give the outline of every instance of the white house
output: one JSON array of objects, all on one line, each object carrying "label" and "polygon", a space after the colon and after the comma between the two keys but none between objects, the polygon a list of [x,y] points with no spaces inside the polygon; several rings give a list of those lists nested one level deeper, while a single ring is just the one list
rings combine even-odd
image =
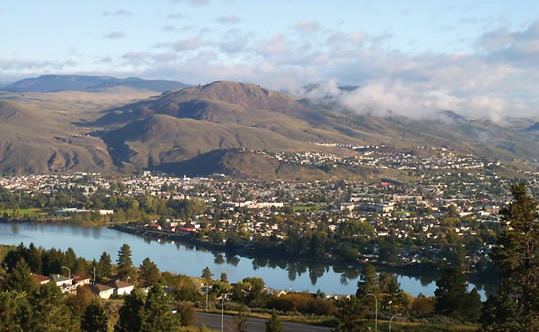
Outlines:
[{"label": "white house", "polygon": [[98,296],[103,299],[109,299],[114,293],[114,288],[104,285],[100,284],[96,284],[91,286],[92,291]]},{"label": "white house", "polygon": [[108,286],[112,287],[114,290],[114,295],[121,296],[125,295],[129,295],[133,290],[135,286],[126,282],[124,282],[120,280],[116,280],[109,283]]}]

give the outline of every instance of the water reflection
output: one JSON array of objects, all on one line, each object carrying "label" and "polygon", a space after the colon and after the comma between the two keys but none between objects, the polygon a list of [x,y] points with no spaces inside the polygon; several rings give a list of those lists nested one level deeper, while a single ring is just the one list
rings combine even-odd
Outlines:
[{"label": "water reflection", "polygon": [[[0,244],[18,244],[22,242],[27,245],[31,243],[48,248],[55,247],[64,250],[71,247],[80,255],[89,259],[98,259],[103,251],[110,253],[114,260],[120,246],[127,242],[132,248],[134,263],[138,265],[144,258],[149,257],[163,270],[190,275],[198,276],[207,265],[216,276],[225,271],[233,283],[247,277],[263,277],[269,287],[277,289],[307,290],[315,292],[319,289],[328,294],[354,294],[361,270],[357,267],[345,266],[335,266],[278,259],[240,257],[229,253],[213,252],[192,244],[169,241],[159,241],[120,232],[106,228],[87,228],[74,226],[23,224],[0,224]],[[399,282],[404,290],[413,295],[423,294],[432,296],[436,287],[433,277],[425,276],[409,276],[397,274]],[[482,295],[491,293],[496,290],[492,285],[475,283]]]}]

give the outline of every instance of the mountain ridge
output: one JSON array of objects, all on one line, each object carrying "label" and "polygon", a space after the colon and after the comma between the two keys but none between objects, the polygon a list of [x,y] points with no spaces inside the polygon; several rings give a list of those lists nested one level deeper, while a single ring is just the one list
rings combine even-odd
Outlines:
[{"label": "mountain ridge", "polygon": [[177,90],[190,86],[182,82],[163,80],[147,80],[135,77],[119,78],[108,76],[70,75],[41,75],[41,76],[23,79],[0,87],[0,90],[15,92],[39,92],[43,93],[65,91],[102,91],[110,88],[119,87],[128,87],[136,89],[148,90],[162,92],[173,90]]}]

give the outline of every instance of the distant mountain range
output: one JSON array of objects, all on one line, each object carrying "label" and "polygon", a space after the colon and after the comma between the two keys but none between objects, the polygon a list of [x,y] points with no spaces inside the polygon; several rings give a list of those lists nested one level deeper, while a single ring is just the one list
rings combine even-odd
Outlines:
[{"label": "distant mountain range", "polygon": [[112,88],[119,87],[126,87],[136,89],[148,90],[161,92],[177,90],[187,87],[188,85],[177,81],[157,80],[147,80],[135,77],[123,78],[124,79],[105,76],[64,75],[43,75],[38,77],[25,79],[3,86],[0,90],[15,92],[38,92],[43,93],[63,91],[101,91]]},{"label": "distant mountain range", "polygon": [[[327,147],[316,143],[382,144],[399,149],[412,149],[417,146],[442,146],[483,157],[511,162],[515,157],[537,162],[539,151],[537,138],[520,129],[502,126],[486,120],[469,120],[451,111],[441,112],[437,119],[416,120],[398,116],[381,117],[369,114],[357,114],[348,110],[335,110],[328,104],[266,89],[253,84],[224,81],[209,84],[156,94],[152,97],[121,104],[105,109],[93,107],[71,114],[78,106],[69,103],[74,97],[63,100],[62,105],[69,111],[57,113],[58,103],[51,107],[48,99],[44,102],[23,95],[11,94],[3,100],[0,93],[0,172],[36,173],[78,171],[132,172],[149,169],[180,175],[206,175],[214,173],[224,173],[239,177],[295,179],[360,178],[386,176],[385,170],[341,167],[327,169],[288,164],[270,156],[275,153],[292,152],[318,152],[347,155],[350,150]],[[105,92],[91,90],[89,99],[96,98]]]}]

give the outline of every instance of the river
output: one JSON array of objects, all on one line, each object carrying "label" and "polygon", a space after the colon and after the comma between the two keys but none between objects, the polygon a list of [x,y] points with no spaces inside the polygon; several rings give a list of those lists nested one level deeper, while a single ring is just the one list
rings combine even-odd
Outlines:
[{"label": "river", "polygon": [[[199,277],[203,268],[208,266],[217,278],[224,271],[232,283],[247,277],[260,277],[264,279],[268,287],[276,289],[314,292],[320,290],[328,294],[354,294],[360,271],[356,268],[351,268],[296,262],[288,262],[284,260],[255,259],[216,253],[186,244],[152,240],[104,227],[83,227],[71,225],[47,224],[10,224],[0,223],[0,244],[18,245],[22,242],[26,245],[33,243],[37,246],[66,250],[70,247],[74,249],[77,255],[90,259],[98,259],[102,252],[108,252],[115,261],[120,245],[128,243],[132,250],[134,264],[139,265],[146,256],[153,260],[161,270]],[[398,275],[398,279],[404,291],[416,296],[420,293],[429,296],[433,295],[437,287],[432,279],[424,277],[420,278],[403,275]],[[485,290],[476,285],[485,300]]]}]

